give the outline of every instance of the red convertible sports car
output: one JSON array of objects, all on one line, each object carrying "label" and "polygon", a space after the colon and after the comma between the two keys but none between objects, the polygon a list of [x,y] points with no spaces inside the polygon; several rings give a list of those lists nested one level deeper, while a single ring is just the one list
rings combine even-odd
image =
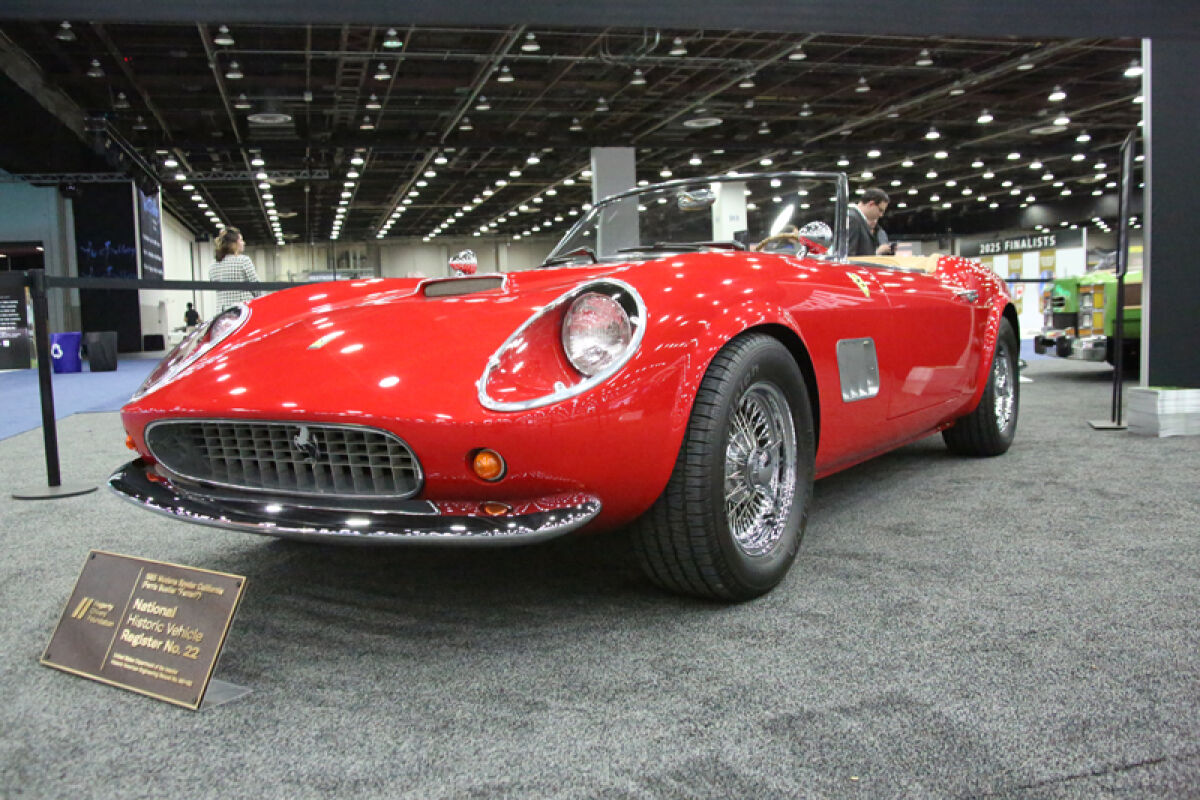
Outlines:
[{"label": "red convertible sports car", "polygon": [[129,444],[139,455],[109,478],[114,491],[148,509],[191,522],[302,540],[380,544],[436,543],[510,545],[620,526],[630,526],[638,560],[652,581],[675,592],[726,599],[754,598],[779,584],[795,558],[805,525],[814,480],[938,431],[953,451],[978,457],[1005,453],[1013,439],[1018,413],[1017,318],[1003,282],[980,264],[954,256],[846,258],[848,183],[837,173],[775,173],[674,181],[610,197],[589,210],[540,267],[526,271],[430,279],[370,279],[296,287],[224,311],[184,341],[159,365],[121,413]]}]

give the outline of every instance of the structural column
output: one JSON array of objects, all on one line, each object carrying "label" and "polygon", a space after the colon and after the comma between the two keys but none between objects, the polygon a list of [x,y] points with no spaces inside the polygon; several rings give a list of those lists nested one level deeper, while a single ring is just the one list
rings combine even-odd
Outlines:
[{"label": "structural column", "polygon": [[1192,39],[1157,39],[1144,42],[1145,164],[1145,257],[1141,383],[1145,386],[1200,388],[1200,285],[1200,238],[1197,234],[1198,185],[1197,148],[1200,141],[1200,124],[1195,116],[1200,104],[1200,49]]}]

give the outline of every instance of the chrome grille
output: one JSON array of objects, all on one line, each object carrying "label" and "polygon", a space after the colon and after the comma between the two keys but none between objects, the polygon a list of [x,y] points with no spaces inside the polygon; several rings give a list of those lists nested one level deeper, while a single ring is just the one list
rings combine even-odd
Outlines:
[{"label": "chrome grille", "polygon": [[146,441],[152,455],[167,470],[193,480],[250,490],[351,497],[408,497],[420,490],[421,468],[408,446],[396,436],[385,431],[357,426],[214,420],[156,422],[147,428]]}]

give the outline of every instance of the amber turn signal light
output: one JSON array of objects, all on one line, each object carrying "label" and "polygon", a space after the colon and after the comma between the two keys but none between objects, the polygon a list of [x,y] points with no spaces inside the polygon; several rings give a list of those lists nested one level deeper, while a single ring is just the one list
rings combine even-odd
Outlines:
[{"label": "amber turn signal light", "polygon": [[125,442],[126,447],[131,450],[136,450],[136,445],[132,435],[127,435]]},{"label": "amber turn signal light", "polygon": [[483,511],[490,516],[504,516],[511,512],[511,507],[504,503],[493,501],[489,501],[482,504]]},{"label": "amber turn signal light", "polygon": [[476,452],[472,460],[472,468],[475,474],[483,480],[491,482],[500,480],[506,472],[506,466],[503,458],[495,450],[483,449]]}]

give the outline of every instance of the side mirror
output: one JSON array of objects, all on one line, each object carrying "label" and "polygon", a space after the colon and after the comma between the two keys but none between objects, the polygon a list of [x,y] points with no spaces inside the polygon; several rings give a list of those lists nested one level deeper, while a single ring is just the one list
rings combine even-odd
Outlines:
[{"label": "side mirror", "polygon": [[473,250],[468,249],[459,252],[451,257],[449,261],[449,265],[455,276],[471,275],[475,274],[477,270],[478,264],[476,255]]},{"label": "side mirror", "polygon": [[807,239],[813,243],[822,247],[825,253],[833,246],[833,232],[831,228],[827,223],[820,221],[806,223],[798,232],[798,236]]}]

